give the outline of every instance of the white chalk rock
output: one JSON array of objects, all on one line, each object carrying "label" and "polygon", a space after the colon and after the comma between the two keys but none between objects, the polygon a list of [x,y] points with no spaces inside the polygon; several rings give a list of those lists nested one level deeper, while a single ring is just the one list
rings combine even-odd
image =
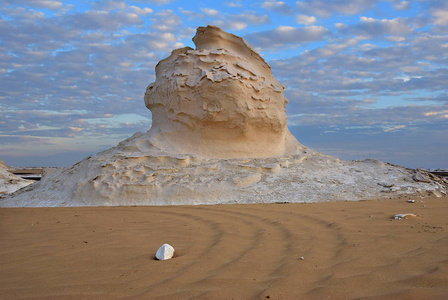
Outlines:
[{"label": "white chalk rock", "polygon": [[395,220],[401,220],[408,217],[416,217],[417,215],[413,213],[403,213],[401,214],[396,214],[394,217]]},{"label": "white chalk rock", "polygon": [[170,245],[165,243],[157,250],[156,254],[156,258],[159,260],[167,260],[172,258],[174,254],[174,248]]},{"label": "white chalk rock", "polygon": [[426,183],[430,183],[431,181],[431,180],[426,174],[422,174],[422,173],[417,171],[414,175],[413,177],[414,181]]}]

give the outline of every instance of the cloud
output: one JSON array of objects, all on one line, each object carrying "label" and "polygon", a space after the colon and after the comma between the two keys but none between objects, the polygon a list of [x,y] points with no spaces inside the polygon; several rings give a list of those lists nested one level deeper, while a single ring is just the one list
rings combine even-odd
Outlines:
[{"label": "cloud", "polygon": [[111,11],[119,9],[120,10],[126,9],[128,6],[125,2],[121,1],[105,0],[102,0],[92,3],[92,8],[96,10]]},{"label": "cloud", "polygon": [[440,111],[430,111],[425,113],[424,115],[430,117],[435,118],[448,119],[448,110],[444,110]]},{"label": "cloud", "polygon": [[261,5],[264,9],[274,11],[280,13],[280,14],[289,15],[293,13],[293,9],[283,1],[264,1]]},{"label": "cloud", "polygon": [[316,15],[327,18],[335,14],[351,15],[360,13],[365,11],[371,8],[376,4],[377,0],[360,0],[356,1],[348,0],[331,1],[319,0],[305,0],[303,1],[297,1],[296,5],[299,10],[312,15]]},{"label": "cloud", "polygon": [[444,10],[434,10],[432,13],[432,15],[434,19],[433,24],[440,25],[447,25],[448,23],[448,9]]},{"label": "cloud", "polygon": [[246,28],[250,25],[259,25],[268,24],[270,20],[268,16],[263,14],[259,14],[255,12],[251,11],[244,11],[238,14],[220,13],[218,11],[214,12],[204,11],[201,9],[202,15],[191,11],[182,10],[182,13],[189,15],[190,18],[195,19],[202,19],[206,24],[213,25],[217,26],[225,30],[242,30]]},{"label": "cloud", "polygon": [[92,7],[94,10],[111,12],[112,11],[118,11],[132,13],[139,15],[145,15],[153,12],[153,9],[152,9],[148,7],[142,7],[129,5],[125,2],[121,1],[105,0],[107,1],[97,1],[92,3]]},{"label": "cloud", "polygon": [[245,22],[237,20],[233,20],[232,22],[228,22],[221,20],[220,20],[212,23],[212,24],[221,28],[223,28],[226,30],[235,30],[239,31],[244,29],[249,25]]},{"label": "cloud", "polygon": [[253,12],[249,11],[246,11],[240,14],[229,15],[229,19],[232,21],[239,21],[244,22],[251,25],[261,25],[269,23],[269,17],[266,15]]},{"label": "cloud", "polygon": [[62,9],[63,5],[61,1],[51,0],[4,0],[4,4],[9,4],[20,5],[30,7],[40,8],[53,10],[57,10]]},{"label": "cloud", "polygon": [[[439,103],[443,105],[444,103],[447,104],[448,102],[448,94],[446,93],[439,93],[441,94],[437,94],[424,97],[410,97],[406,99],[410,101],[423,102],[428,102]],[[428,116],[432,116],[445,115],[448,111],[443,110],[441,111],[432,111],[427,113],[426,115]]]},{"label": "cloud", "polygon": [[382,130],[385,132],[394,132],[399,131],[406,128],[408,126],[404,125],[395,125],[393,126],[387,127]]},{"label": "cloud", "polygon": [[[1,125],[0,133],[29,134],[56,137],[69,137],[74,134],[70,127],[83,129],[83,134],[108,134],[108,126],[101,127],[90,125],[86,127],[79,126],[78,119],[85,119],[88,125],[90,119],[94,119],[96,113],[123,114],[123,107],[127,107],[127,112],[145,116],[149,121],[150,113],[144,106],[142,98],[146,85],[154,80],[154,68],[157,62],[178,44],[178,39],[170,32],[159,33],[155,32],[139,34],[126,33],[124,36],[120,31],[124,26],[141,26],[139,16],[125,11],[118,12],[92,11],[88,13],[73,13],[68,15],[38,18],[26,14],[0,21],[1,42],[0,47],[0,61],[5,67],[0,84],[0,91],[0,119],[9,121]],[[83,116],[76,116],[76,113],[62,114],[50,113],[48,118],[43,115],[35,115],[44,107],[49,107],[58,112],[84,110]],[[130,131],[129,122],[119,122],[116,126]],[[75,28],[73,21],[84,23],[82,28]],[[14,111],[24,113],[14,115]],[[142,128],[149,128],[148,124]]]},{"label": "cloud", "polygon": [[312,24],[316,23],[317,20],[316,17],[312,16],[302,15],[297,15],[296,18],[296,22],[300,24],[308,25],[312,25]]},{"label": "cloud", "polygon": [[228,7],[233,7],[231,8],[238,7],[242,7],[241,1],[225,1],[224,4],[225,5]]},{"label": "cloud", "polygon": [[259,47],[263,49],[271,50],[288,46],[289,45],[303,45],[307,43],[323,39],[330,31],[321,26],[311,26],[296,28],[298,27],[285,26],[281,26],[272,30],[252,33],[245,36],[245,38],[249,43],[255,47]]},{"label": "cloud", "polygon": [[182,22],[181,18],[177,15],[171,10],[169,9],[164,9],[166,10],[161,10],[153,14],[153,16],[151,19],[151,28],[158,31],[169,32],[176,32],[179,28],[181,26]]},{"label": "cloud", "polygon": [[154,4],[161,5],[168,4],[172,2],[174,0],[134,0],[134,2],[152,3]]},{"label": "cloud", "polygon": [[412,29],[407,25],[405,19],[397,18],[390,20],[386,19],[378,20],[373,18],[367,17],[361,17],[360,22],[355,28],[355,32],[360,34],[379,35],[386,35],[384,34],[393,35],[405,35],[411,33]]},{"label": "cloud", "polygon": [[215,16],[219,14],[219,11],[218,11],[214,9],[205,8],[201,8],[201,12],[206,15],[211,16]]},{"label": "cloud", "polygon": [[130,6],[131,9],[133,10],[135,14],[140,15],[146,15],[150,13],[153,13],[153,9],[146,7],[142,8],[134,6]]},{"label": "cloud", "polygon": [[88,11],[81,13],[73,14],[66,17],[61,25],[70,28],[77,30],[115,30],[125,26],[128,26],[142,24],[142,20],[140,18],[137,14],[119,11],[115,12],[101,11],[94,11]]},{"label": "cloud", "polygon": [[409,1],[405,1],[395,0],[393,4],[393,8],[397,10],[406,10],[410,8],[411,6],[410,2]]},{"label": "cloud", "polygon": [[404,36],[405,37],[415,32],[412,27],[408,25],[408,20],[403,18],[385,19],[381,19],[381,20],[368,17],[361,16],[358,23],[347,25],[340,23],[335,25],[338,30],[339,28],[339,33],[345,35],[350,34],[354,34],[360,37],[365,38],[378,37],[393,36],[388,40],[401,42],[405,40]]},{"label": "cloud", "polygon": [[[373,44],[359,36],[351,36],[355,32],[347,30],[341,35],[333,35],[332,43],[310,50],[305,51],[294,57],[269,61],[275,75],[286,88],[285,94],[290,102],[287,106],[288,122],[291,129],[304,144],[345,158],[369,155],[374,158],[392,161],[404,165],[412,166],[425,151],[421,146],[416,148],[401,157],[396,154],[401,144],[393,142],[394,147],[379,146],[363,149],[360,143],[376,141],[381,145],[392,135],[400,134],[399,143],[405,144],[406,138],[423,138],[422,131],[432,136],[441,136],[448,131],[446,120],[448,108],[446,86],[448,79],[448,70],[445,58],[447,39],[447,35],[432,35],[425,32],[408,34],[405,43],[391,40],[386,44]],[[429,159],[424,162],[433,166],[437,164],[436,160]],[[351,155],[343,151],[351,146],[355,150]],[[382,28],[380,34],[391,33],[391,29]],[[381,20],[363,20],[367,22],[381,23]],[[393,26],[388,21],[378,26]],[[320,138],[309,136],[311,131]],[[366,29],[356,33],[365,35]],[[357,136],[356,141],[347,137]],[[338,143],[336,137],[345,142]],[[326,147],[325,142],[334,147]],[[360,25],[353,23],[353,28]],[[411,95],[422,95],[415,98]],[[433,156],[440,159],[440,155]]]},{"label": "cloud", "polygon": [[228,15],[222,20],[216,22],[217,25],[225,29],[230,29],[241,30],[245,28],[249,25],[260,25],[268,23],[269,19],[267,15],[261,15],[251,12],[247,11],[240,14]]}]

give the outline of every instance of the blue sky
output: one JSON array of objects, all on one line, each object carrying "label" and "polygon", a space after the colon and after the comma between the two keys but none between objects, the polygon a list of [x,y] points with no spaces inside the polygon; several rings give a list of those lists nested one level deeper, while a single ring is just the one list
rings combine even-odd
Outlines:
[{"label": "blue sky", "polygon": [[448,1],[353,0],[253,1],[186,1],[164,0],[142,1],[65,1],[43,0],[3,0],[0,9],[0,159],[13,166],[69,166],[86,156],[108,148],[138,131],[147,131],[151,124],[151,115],[144,105],[143,96],[147,85],[155,79],[154,66],[176,48],[194,45],[191,40],[198,26],[214,25],[246,39],[270,64],[277,79],[286,87],[288,127],[302,144],[343,159],[373,158],[408,167],[448,168]]}]

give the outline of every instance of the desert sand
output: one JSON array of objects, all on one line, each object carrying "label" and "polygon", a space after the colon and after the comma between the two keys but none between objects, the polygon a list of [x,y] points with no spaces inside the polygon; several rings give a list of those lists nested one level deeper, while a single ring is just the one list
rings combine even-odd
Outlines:
[{"label": "desert sand", "polygon": [[[416,203],[408,203],[409,197],[362,201],[316,203],[191,206],[14,208],[0,208],[0,299],[6,299],[298,299],[446,299],[448,292],[448,197],[413,198]],[[156,251],[165,242],[175,247],[175,256],[171,260],[157,261],[154,257]],[[418,216],[394,221],[393,216],[399,213],[413,213]]]}]

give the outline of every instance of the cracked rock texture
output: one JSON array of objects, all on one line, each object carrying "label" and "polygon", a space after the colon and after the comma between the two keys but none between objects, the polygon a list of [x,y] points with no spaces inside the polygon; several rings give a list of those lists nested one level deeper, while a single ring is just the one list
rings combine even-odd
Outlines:
[{"label": "cracked rock texture", "polygon": [[287,128],[285,109],[287,101],[283,93],[284,88],[274,77],[270,67],[259,54],[254,51],[243,39],[212,26],[198,28],[196,35],[193,39],[197,49],[187,47],[173,51],[169,57],[159,62],[156,68],[156,81],[148,86],[145,95],[145,104],[152,111],[153,123],[149,133],[151,142],[160,148],[171,152],[186,153],[216,158],[257,157],[268,157],[295,153],[301,146]]},{"label": "cracked rock texture", "polygon": [[137,133],[117,146],[87,158],[68,168],[56,170],[43,177],[41,181],[0,200],[0,206],[91,206],[114,205],[173,205],[296,202],[308,202],[375,199],[403,194],[445,196],[447,191],[447,181],[420,170],[413,170],[370,159],[363,161],[342,161],[301,145],[289,131],[286,124],[285,105],[287,101],[283,94],[283,88],[273,76],[270,67],[244,40],[217,28],[218,27],[199,27],[194,39],[197,49],[185,48],[175,50],[156,66],[156,81],[148,86],[145,95],[145,104],[153,113],[152,129],[145,133]]}]

